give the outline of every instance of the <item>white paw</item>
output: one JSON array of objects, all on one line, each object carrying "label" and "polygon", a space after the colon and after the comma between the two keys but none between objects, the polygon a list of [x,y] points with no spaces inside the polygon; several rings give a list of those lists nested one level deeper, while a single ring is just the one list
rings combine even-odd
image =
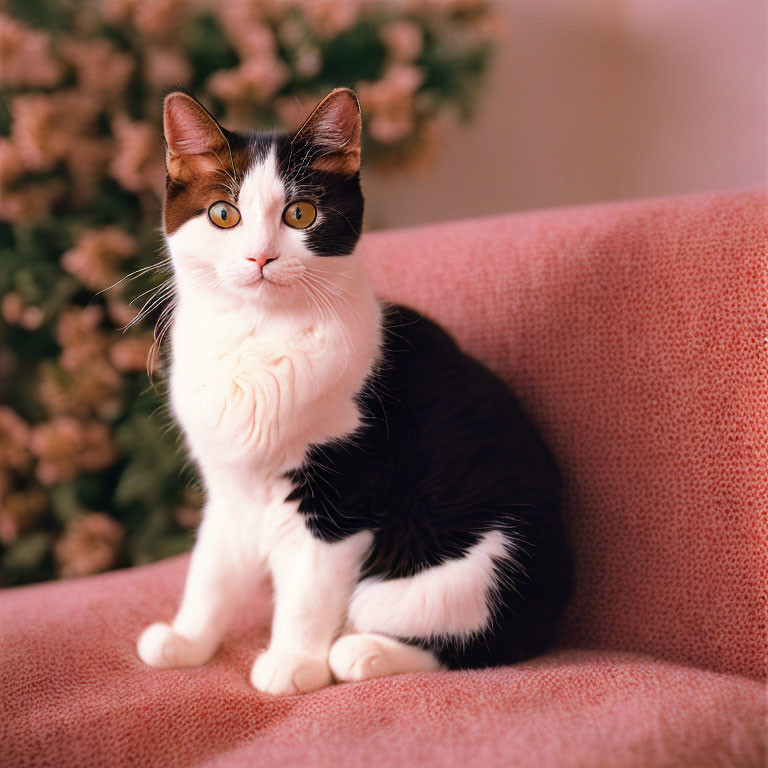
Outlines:
[{"label": "white paw", "polygon": [[341,682],[361,681],[383,676],[389,674],[383,649],[375,639],[365,635],[347,635],[336,641],[330,650],[329,661],[334,677]]},{"label": "white paw", "polygon": [[314,656],[303,654],[290,654],[267,650],[259,656],[254,664],[250,677],[252,685],[260,691],[274,695],[291,695],[313,691],[331,684],[333,680],[328,664],[327,656]]},{"label": "white paw", "polygon": [[195,666],[203,664],[211,654],[210,649],[192,641],[176,632],[170,625],[163,623],[155,623],[146,628],[139,638],[137,645],[138,656],[147,665],[160,668]]}]

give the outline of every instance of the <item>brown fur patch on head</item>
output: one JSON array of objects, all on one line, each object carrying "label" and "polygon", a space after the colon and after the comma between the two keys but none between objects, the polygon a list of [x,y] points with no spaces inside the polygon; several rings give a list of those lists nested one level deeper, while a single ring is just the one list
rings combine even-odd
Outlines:
[{"label": "brown fur patch on head", "polygon": [[248,168],[252,160],[247,146],[233,146],[234,135],[227,133],[201,104],[186,93],[175,91],[166,97],[164,105],[164,130],[167,147],[166,159],[167,177],[164,219],[166,234],[170,235],[189,219],[205,211],[211,203],[221,200],[235,202],[241,179],[238,169]]},{"label": "brown fur patch on head", "polygon": [[292,143],[299,141],[316,148],[315,158],[312,162],[312,166],[315,170],[352,176],[360,169],[360,145],[362,124],[359,104],[356,94],[349,88],[338,88],[327,95],[316,107],[294,137]]}]

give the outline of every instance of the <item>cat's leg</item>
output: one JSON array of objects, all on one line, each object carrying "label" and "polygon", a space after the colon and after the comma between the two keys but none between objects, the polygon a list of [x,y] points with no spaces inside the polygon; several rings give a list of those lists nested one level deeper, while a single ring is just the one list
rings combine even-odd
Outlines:
[{"label": "cat's leg", "polygon": [[297,512],[293,512],[292,530],[275,545],[270,557],[275,593],[275,607],[269,648],[258,657],[252,669],[251,682],[260,691],[277,695],[287,695],[306,692],[326,686],[333,681],[328,662],[329,651],[344,622],[348,601],[358,577],[361,562],[371,540],[371,533],[363,531],[336,542],[326,542],[312,536]]},{"label": "cat's leg", "polygon": [[182,602],[172,624],[156,623],[145,629],[138,641],[138,655],[144,663],[156,667],[172,667],[195,666],[205,663],[214,653],[237,608],[244,598],[245,590],[266,572],[256,563],[246,562],[242,552],[234,553],[227,539],[227,529],[210,508],[206,512],[191,559]]},{"label": "cat's leg", "polygon": [[335,642],[330,651],[329,661],[331,669],[336,680],[341,682],[366,680],[394,674],[435,671],[441,668],[439,661],[430,651],[380,634],[369,633],[344,635]]}]

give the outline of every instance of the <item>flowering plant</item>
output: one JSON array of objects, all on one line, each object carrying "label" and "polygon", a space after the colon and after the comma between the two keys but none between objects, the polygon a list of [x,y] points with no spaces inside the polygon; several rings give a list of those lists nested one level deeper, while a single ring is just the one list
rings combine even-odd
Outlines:
[{"label": "flowering plant", "polygon": [[[434,149],[439,124],[449,108],[467,116],[491,51],[496,19],[489,0],[229,0],[215,3],[210,0],[12,0],[0,8],[0,118],[0,583],[11,583],[82,574],[154,559],[186,549],[199,515],[200,493],[178,447],[178,436],[163,409],[161,393],[147,383],[146,358],[157,359],[151,321],[168,319],[168,291],[160,281],[159,203],[165,179],[160,123],[162,94],[169,86],[186,85],[230,128],[249,126],[296,128],[315,102],[331,88],[346,84],[358,90],[365,119],[365,156],[378,166],[397,169],[423,163]],[[140,317],[130,299],[150,296]]]}]

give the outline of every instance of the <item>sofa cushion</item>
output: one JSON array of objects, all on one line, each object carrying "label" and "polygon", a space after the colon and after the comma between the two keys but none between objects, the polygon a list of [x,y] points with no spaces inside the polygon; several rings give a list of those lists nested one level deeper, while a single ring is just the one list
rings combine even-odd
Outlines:
[{"label": "sofa cushion", "polygon": [[699,768],[760,765],[760,731],[764,689],[759,681],[681,666],[629,653],[560,650],[516,666],[491,670],[407,675],[333,687],[312,694],[276,699],[255,691],[248,683],[249,666],[268,637],[269,591],[253,595],[252,610],[208,665],[192,670],[156,670],[145,667],[135,655],[135,639],[147,622],[172,616],[183,586],[187,557],[79,581],[13,589],[0,593],[0,692],[0,765],[5,767],[50,765],[62,768],[73,766],[274,766],[515,766],[523,768],[675,765]]}]

